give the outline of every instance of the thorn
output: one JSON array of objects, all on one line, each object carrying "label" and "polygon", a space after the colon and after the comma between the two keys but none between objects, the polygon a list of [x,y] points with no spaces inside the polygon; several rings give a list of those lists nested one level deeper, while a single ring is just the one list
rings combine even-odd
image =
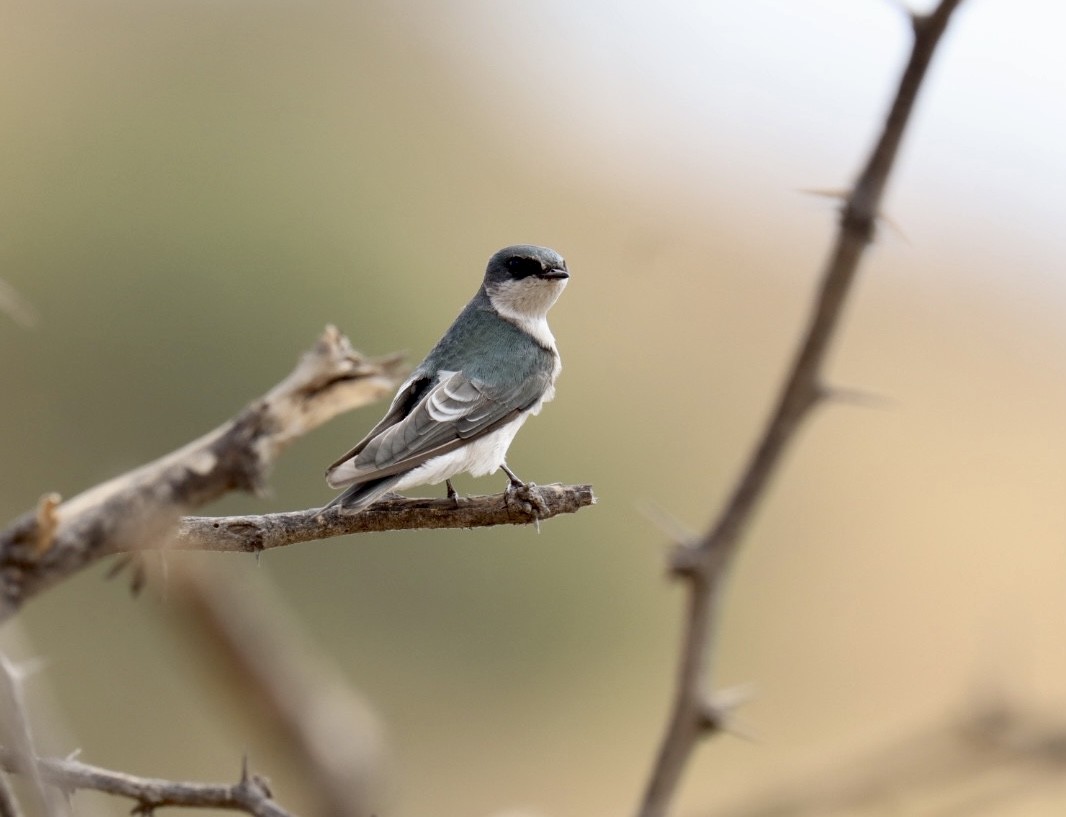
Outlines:
[{"label": "thorn", "polygon": [[735,716],[736,710],[754,698],[755,689],[753,684],[747,683],[724,689],[712,694],[702,707],[700,728],[708,732],[724,732],[746,740],[753,741],[757,739],[752,730],[741,725]]},{"label": "thorn", "polygon": [[272,799],[273,795],[269,779],[263,776],[249,772],[248,753],[244,753],[242,757],[240,778],[237,787],[251,793],[268,799]]},{"label": "thorn", "polygon": [[17,664],[13,663],[9,663],[8,669],[15,681],[20,684],[42,671],[46,668],[51,665],[51,660],[46,658],[38,657],[25,660]]},{"label": "thorn", "polygon": [[858,389],[821,385],[819,389],[819,397],[834,403],[840,403],[870,409],[885,409],[896,408],[898,404],[895,400],[884,395]]},{"label": "thorn", "polygon": [[262,795],[269,799],[273,799],[273,792],[269,778],[259,775],[253,775],[253,783],[259,788]]},{"label": "thorn", "polygon": [[889,228],[892,233],[903,242],[907,244],[911,244],[909,238],[903,230],[899,223],[882,212],[878,212],[877,219]]},{"label": "thorn", "polygon": [[73,750],[65,756],[65,760],[70,761],[76,761],[80,755],[82,751],[80,747]]},{"label": "thorn", "polygon": [[833,199],[843,203],[847,201],[851,191],[845,188],[837,189],[827,189],[801,188],[797,191],[802,194],[823,198]]},{"label": "thorn", "polygon": [[689,529],[672,514],[653,500],[647,499],[637,500],[636,507],[637,511],[675,545],[689,547],[694,547],[698,539],[696,533]]},{"label": "thorn", "polygon": [[[802,188],[798,192],[807,195],[835,200],[843,204],[847,203],[852,194],[852,190],[844,189],[824,189]],[[907,244],[911,243],[899,223],[882,212],[878,212],[875,219],[886,226],[900,239]]]},{"label": "thorn", "polygon": [[703,559],[704,550],[694,544],[679,544],[673,548],[668,558],[668,571],[674,578],[697,578],[703,571],[704,566]]},{"label": "thorn", "polygon": [[637,510],[672,542],[673,546],[667,558],[669,574],[676,578],[694,578],[703,571],[703,550],[699,544],[699,537],[671,514],[652,500],[640,500],[637,504]]}]

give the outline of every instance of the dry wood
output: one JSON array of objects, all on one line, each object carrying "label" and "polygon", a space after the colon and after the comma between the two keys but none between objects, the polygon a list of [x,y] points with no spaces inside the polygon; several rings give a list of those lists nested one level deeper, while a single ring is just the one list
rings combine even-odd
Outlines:
[{"label": "dry wood", "polygon": [[525,489],[493,495],[461,497],[454,501],[447,498],[406,498],[395,495],[385,497],[361,513],[347,514],[337,507],[259,515],[220,517],[185,517],[180,522],[171,546],[179,549],[254,552],[287,545],[349,534],[414,529],[469,528],[489,526],[534,524],[560,514],[573,513],[596,502],[591,485],[529,485]]},{"label": "dry wood", "polygon": [[395,389],[401,370],[400,359],[369,360],[353,350],[347,339],[330,326],[285,380],[222,426],[174,452],[60,503],[54,493],[45,496],[34,511],[29,511],[0,533],[0,621],[15,613],[27,599],[103,557],[117,552],[164,546],[182,515],[233,490],[260,490],[278,453],[291,441],[345,411],[379,400]]},{"label": "dry wood", "polygon": [[[51,758],[35,758],[34,764],[43,782],[61,791],[91,790],[129,798],[137,802],[132,814],[149,816],[161,807],[192,807],[241,811],[256,817],[292,817],[290,813],[277,804],[272,798],[267,781],[249,772],[245,762],[238,783],[230,785],[184,782],[142,777],[89,765],[73,759]],[[0,765],[10,771],[22,771],[23,763],[17,755],[5,749],[0,749]]]}]

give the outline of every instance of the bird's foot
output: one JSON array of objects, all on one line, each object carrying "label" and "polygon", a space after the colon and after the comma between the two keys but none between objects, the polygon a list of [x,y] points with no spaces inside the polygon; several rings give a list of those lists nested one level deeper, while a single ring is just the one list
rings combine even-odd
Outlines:
[{"label": "bird's foot", "polygon": [[459,508],[459,494],[454,488],[449,478],[446,481],[447,496],[452,502],[455,508]]},{"label": "bird's foot", "polygon": [[538,491],[535,483],[526,483],[521,480],[505,466],[501,466],[510,479],[505,492],[505,501],[521,512],[533,518],[539,533],[539,519],[548,514],[548,508]]},{"label": "bird's foot", "polygon": [[508,493],[518,489],[526,487],[526,483],[521,480],[514,472],[510,470],[506,464],[501,464],[500,468],[505,472],[509,480],[509,485],[507,489]]}]

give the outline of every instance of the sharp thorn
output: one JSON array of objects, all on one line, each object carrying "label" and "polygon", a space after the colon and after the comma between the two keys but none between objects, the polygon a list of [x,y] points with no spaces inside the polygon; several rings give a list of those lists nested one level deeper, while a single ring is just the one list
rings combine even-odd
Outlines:
[{"label": "sharp thorn", "polygon": [[25,660],[16,664],[11,664],[9,668],[13,679],[21,683],[39,673],[49,666],[51,662],[48,658],[37,657]]},{"label": "sharp thorn", "polygon": [[911,243],[909,239],[902,229],[900,225],[894,220],[882,213],[878,213],[878,220],[883,223],[902,241],[907,244]]},{"label": "sharp thorn", "polygon": [[703,558],[704,550],[693,544],[678,544],[671,551],[668,558],[668,569],[670,574],[677,578],[697,578],[704,569]]},{"label": "sharp thorn", "polygon": [[750,740],[755,740],[754,733],[749,728],[741,726],[737,721],[735,712],[754,697],[754,684],[743,684],[721,690],[712,694],[703,705],[701,715],[701,725],[704,730],[713,732],[718,731],[727,733]]},{"label": "sharp thorn", "polygon": [[819,390],[821,398],[836,403],[841,403],[864,408],[877,409],[888,409],[897,407],[896,401],[887,396],[858,389],[852,389],[844,387],[828,386],[821,386]]},{"label": "sharp thorn", "polygon": [[823,198],[828,198],[842,202],[846,202],[850,195],[851,191],[847,189],[827,189],[801,188],[797,191],[802,194]]},{"label": "sharp thorn", "polygon": [[636,509],[652,526],[656,528],[674,544],[689,547],[693,546],[697,541],[697,534],[688,528],[667,510],[653,500],[647,499],[641,499],[636,502]]}]

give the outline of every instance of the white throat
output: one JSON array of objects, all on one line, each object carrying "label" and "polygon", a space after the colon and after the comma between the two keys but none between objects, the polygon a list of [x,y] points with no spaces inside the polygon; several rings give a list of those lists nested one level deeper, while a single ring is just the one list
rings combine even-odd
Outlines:
[{"label": "white throat", "polygon": [[500,316],[519,327],[530,335],[541,345],[553,352],[557,351],[556,343],[547,323],[547,312],[559,297],[567,282],[566,279],[545,281],[531,281],[527,279],[522,281],[511,281],[487,288],[487,292],[490,302]]}]

